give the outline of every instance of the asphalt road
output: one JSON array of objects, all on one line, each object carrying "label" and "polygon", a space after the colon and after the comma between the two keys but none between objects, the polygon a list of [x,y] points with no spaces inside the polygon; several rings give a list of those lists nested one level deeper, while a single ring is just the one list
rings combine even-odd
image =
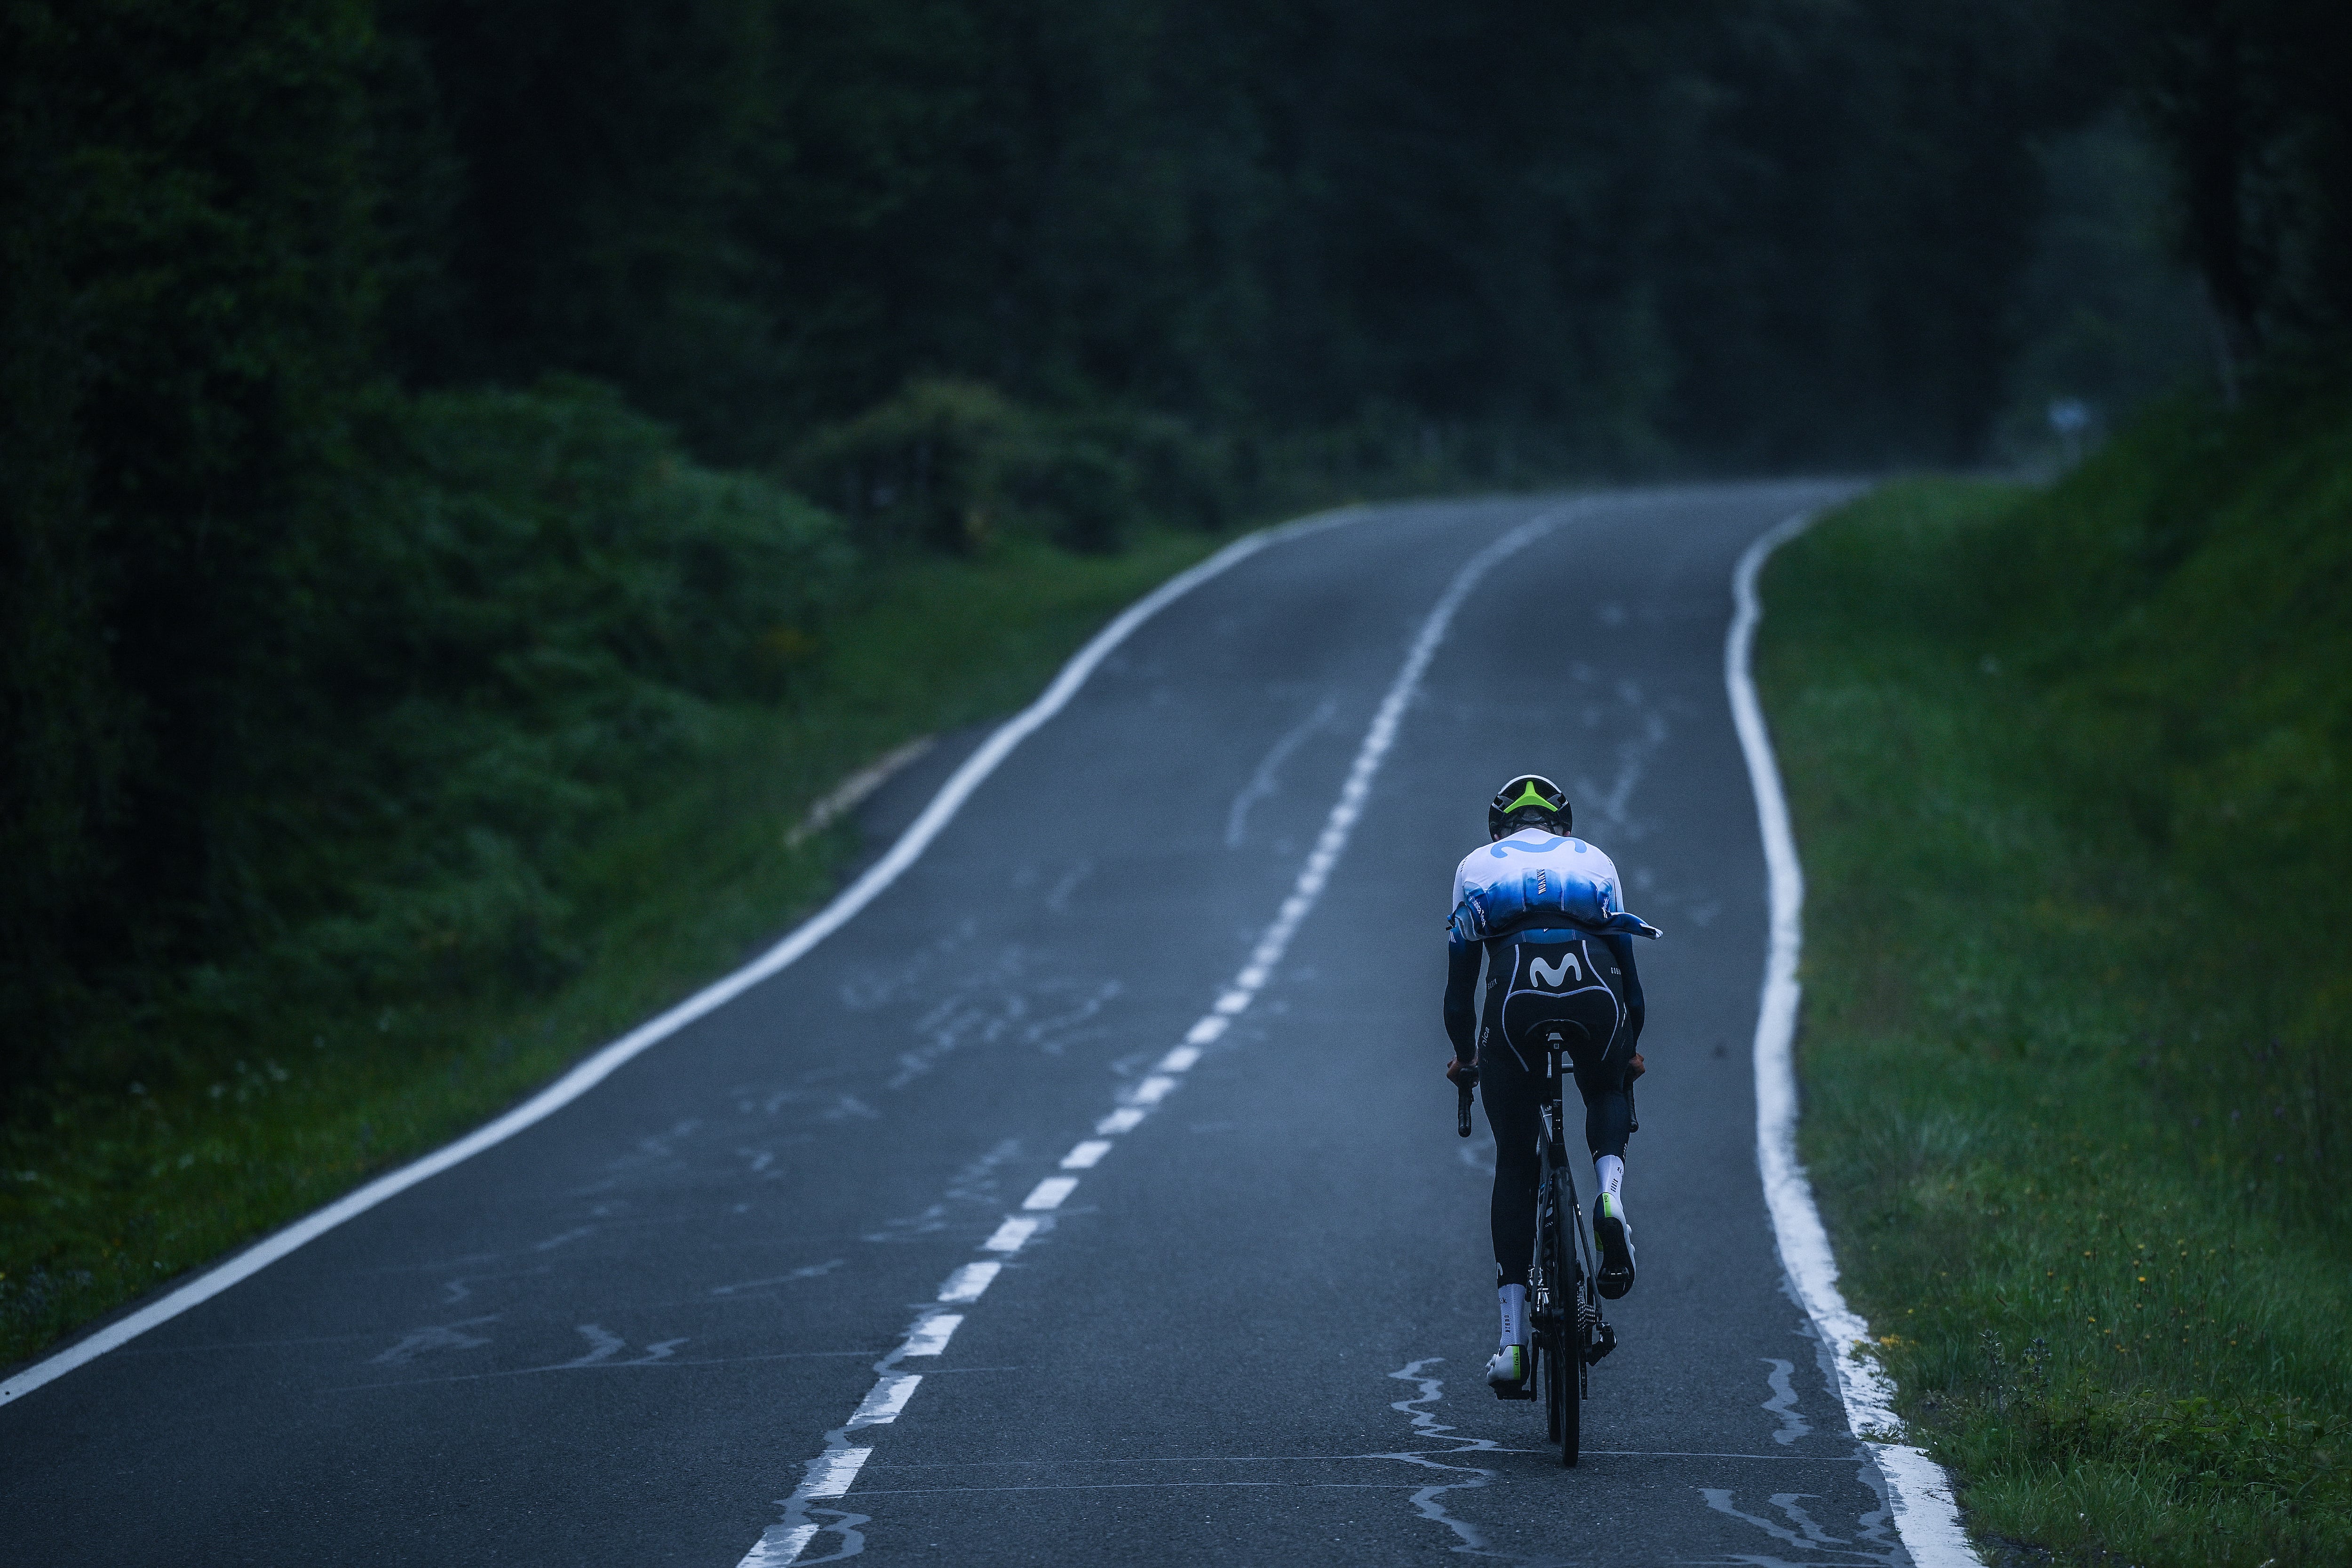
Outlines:
[{"label": "asphalt road", "polygon": [[[1901,1563],[1869,1458],[1848,1432],[1818,1341],[1783,1285],[1757,1177],[1748,1048],[1765,948],[1764,873],[1753,804],[1721,685],[1732,563],[1756,534],[1829,492],[1786,485],[1390,507],[1262,550],[1150,621],[982,787],[919,865],[803,960],[645,1055],[549,1121],[379,1207],[187,1314],[0,1411],[0,1559],[12,1563],[735,1564],[764,1539],[773,1560],[796,1522],[819,1526],[801,1556],[969,1563],[1433,1563],[1457,1551],[1528,1563]],[[1568,784],[1582,832],[1620,863],[1632,907],[1667,932],[1641,953],[1652,1020],[1626,1193],[1643,1265],[1639,1288],[1612,1311],[1623,1347],[1596,1370],[1582,1466],[1561,1469],[1534,1406],[1494,1401],[1478,1375],[1496,1333],[1486,1214],[1491,1145],[1456,1139],[1438,1013],[1448,881],[1502,779],[1527,769]],[[1382,701],[1446,586],[1487,545],[1542,517],[1557,525],[1486,571],[1428,664],[1340,853],[1280,958],[1188,1071],[1153,1071],[1221,998],[1297,888]],[[877,834],[908,819],[956,758],[942,747],[866,808]],[[1138,1091],[1157,1100],[1086,1169],[1059,1163]],[[828,1437],[866,1455],[840,1498],[809,1496]],[[1003,1265],[975,1301],[940,1306],[941,1285],[974,1261]],[[1076,1178],[1055,1208],[1022,1208],[1042,1180]]]}]

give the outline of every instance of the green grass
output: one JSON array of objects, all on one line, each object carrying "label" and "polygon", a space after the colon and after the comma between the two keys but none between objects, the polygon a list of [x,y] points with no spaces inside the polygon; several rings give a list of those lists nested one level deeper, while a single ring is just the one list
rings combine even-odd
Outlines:
[{"label": "green grass", "polygon": [[1873,1322],[1909,1416],[1958,1478],[1969,1522],[1994,1558],[2183,1565],[2352,1562],[2352,1224],[2340,1199],[2352,1168],[2346,1093],[2352,1002],[2339,946],[2352,922],[2352,406],[2308,391],[2227,419],[2193,407],[2167,411],[2049,492],[1946,480],[1894,485],[1824,522],[1771,565],[1759,667],[1808,872],[1803,1145],[1854,1301]]},{"label": "green grass", "polygon": [[719,705],[688,755],[636,790],[643,802],[569,845],[546,876],[571,976],[551,986],[426,989],[341,1005],[305,987],[272,993],[266,968],[203,972],[100,1026],[114,1038],[82,1041],[77,1072],[12,1103],[0,1128],[0,1364],[31,1356],[62,1334],[488,1119],[592,1049],[740,962],[829,895],[855,841],[846,824],[789,848],[786,833],[842,775],[911,737],[978,722],[1019,707],[1108,616],[1216,544],[1200,533],[1153,533],[1118,556],[1083,556],[1013,542],[982,560],[900,559],[873,599],[824,628],[814,669],[787,703]]}]

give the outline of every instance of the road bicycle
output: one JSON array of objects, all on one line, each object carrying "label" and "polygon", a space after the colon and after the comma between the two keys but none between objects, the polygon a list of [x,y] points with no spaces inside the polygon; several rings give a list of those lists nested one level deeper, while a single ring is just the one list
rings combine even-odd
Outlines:
[{"label": "road bicycle", "polygon": [[[1616,1348],[1616,1333],[1601,1312],[1591,1239],[1573,1176],[1564,1128],[1562,1084],[1572,1076],[1562,1035],[1554,1030],[1545,1035],[1536,1244],[1528,1292],[1530,1365],[1525,1397],[1544,1402],[1549,1441],[1558,1444],[1565,1468],[1578,1464],[1582,1438],[1581,1406],[1590,1394],[1590,1368]],[[1471,1135],[1472,1084],[1459,1089],[1457,1132],[1463,1137]]]}]

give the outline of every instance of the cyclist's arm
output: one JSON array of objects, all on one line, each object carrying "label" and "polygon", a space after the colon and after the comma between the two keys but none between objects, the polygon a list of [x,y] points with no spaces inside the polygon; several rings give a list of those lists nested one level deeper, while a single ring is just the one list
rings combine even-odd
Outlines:
[{"label": "cyclist's arm", "polygon": [[1447,983],[1444,1001],[1444,1021],[1456,1061],[1466,1064],[1475,1061],[1475,995],[1483,945],[1465,939],[1458,932],[1449,932]]},{"label": "cyclist's arm", "polygon": [[1623,981],[1623,994],[1626,1009],[1627,1049],[1630,1052],[1637,1048],[1645,1019],[1645,1001],[1634,958],[1632,939],[1626,936],[1607,936],[1603,940],[1620,966]]}]

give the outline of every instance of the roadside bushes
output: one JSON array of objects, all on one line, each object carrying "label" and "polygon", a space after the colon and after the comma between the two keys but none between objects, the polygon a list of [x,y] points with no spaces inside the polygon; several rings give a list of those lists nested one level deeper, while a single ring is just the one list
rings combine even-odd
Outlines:
[{"label": "roadside bushes", "polygon": [[1137,520],[1212,529],[1223,526],[1233,509],[1234,484],[1223,451],[1171,418],[1108,413],[1060,416],[1018,406],[984,383],[920,379],[856,418],[816,433],[795,447],[782,465],[788,482],[839,510],[860,542],[886,549],[915,547],[970,555],[1001,537],[1035,537],[1086,554],[1113,551]]},{"label": "roadside bushes", "polygon": [[544,985],[569,967],[562,899],[548,887],[543,863],[602,817],[628,806],[649,777],[702,747],[723,705],[782,697],[849,586],[851,556],[835,519],[763,479],[706,470],[685,458],[668,434],[593,383],[554,380],[530,392],[477,392],[386,401],[369,410],[355,434],[360,460],[336,503],[325,549],[290,567],[288,600],[303,607],[288,650],[301,673],[270,768],[250,779],[250,892],[278,930],[270,977],[394,992],[405,986]]},{"label": "roadside bushes", "polygon": [[[732,709],[788,700],[852,590],[854,558],[836,519],[766,479],[696,465],[667,432],[595,383],[553,379],[530,391],[370,395],[351,416],[345,448],[300,507],[306,525],[271,562],[259,601],[278,612],[253,638],[241,747],[208,809],[213,894],[176,965],[162,956],[84,994],[60,1032],[82,1042],[54,1065],[66,1077],[108,1081],[160,1071],[212,1022],[225,1031],[267,998],[331,995],[352,1000],[545,988],[579,961],[555,863],[605,821],[632,807],[722,736]],[[161,1008],[181,1023],[152,1039],[122,1021]]]}]

